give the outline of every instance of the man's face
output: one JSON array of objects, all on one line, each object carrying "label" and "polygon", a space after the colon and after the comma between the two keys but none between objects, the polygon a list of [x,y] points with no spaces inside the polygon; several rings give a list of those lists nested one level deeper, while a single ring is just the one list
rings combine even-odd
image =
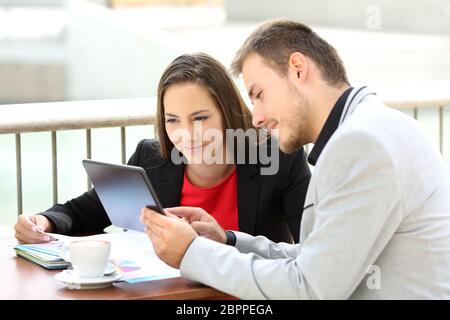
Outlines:
[{"label": "man's face", "polygon": [[264,127],[269,131],[278,139],[281,151],[291,153],[299,149],[305,144],[309,143],[310,127],[308,121],[310,117],[310,105],[305,95],[300,92],[295,83],[295,79],[288,73],[286,76],[282,75],[269,66],[265,60],[260,56],[256,54],[250,54],[244,62],[242,72],[245,85],[250,98],[254,106],[253,113],[253,124],[257,127]]}]

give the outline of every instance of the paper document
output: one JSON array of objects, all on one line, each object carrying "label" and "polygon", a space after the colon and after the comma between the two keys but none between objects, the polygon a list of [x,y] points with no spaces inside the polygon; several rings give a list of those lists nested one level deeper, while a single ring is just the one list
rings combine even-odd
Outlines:
[{"label": "paper document", "polygon": [[[36,253],[49,260],[58,260],[61,264],[60,251],[63,246],[73,241],[86,240],[92,239],[109,241],[111,244],[111,250],[110,261],[108,267],[125,273],[122,281],[133,283],[160,279],[180,276],[180,271],[169,266],[159,259],[156,255],[150,240],[145,233],[130,230],[125,232],[110,233],[81,237],[74,237],[57,234],[53,234],[58,240],[42,244],[24,245],[18,245],[14,248],[17,254],[31,260],[36,263],[44,265],[21,254],[17,251],[23,251],[25,246],[27,253],[31,252]],[[62,260],[66,264],[68,263]]]}]

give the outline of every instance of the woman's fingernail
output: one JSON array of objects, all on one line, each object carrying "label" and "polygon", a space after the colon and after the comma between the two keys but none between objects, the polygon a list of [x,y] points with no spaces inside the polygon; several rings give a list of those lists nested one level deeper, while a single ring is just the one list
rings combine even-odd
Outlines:
[{"label": "woman's fingernail", "polygon": [[48,236],[44,236],[43,239],[45,241],[50,241],[50,237]]}]

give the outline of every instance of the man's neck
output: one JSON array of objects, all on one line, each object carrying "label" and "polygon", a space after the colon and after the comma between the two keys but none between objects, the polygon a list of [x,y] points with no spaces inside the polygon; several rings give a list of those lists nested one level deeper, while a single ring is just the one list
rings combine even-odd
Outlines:
[{"label": "man's neck", "polygon": [[313,143],[315,143],[326,122],[331,111],[335,105],[340,96],[350,87],[348,84],[343,84],[339,86],[330,86],[325,84],[319,88],[314,96],[317,97],[313,103],[312,110],[317,110],[316,119],[314,123],[313,134]]}]

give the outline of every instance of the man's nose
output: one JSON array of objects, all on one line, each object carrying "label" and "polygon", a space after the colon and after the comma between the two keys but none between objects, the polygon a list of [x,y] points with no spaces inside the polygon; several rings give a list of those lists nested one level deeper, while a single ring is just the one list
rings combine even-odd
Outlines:
[{"label": "man's nose", "polygon": [[253,113],[252,122],[255,127],[260,127],[264,124],[267,119],[267,118],[265,114],[261,112],[255,107],[252,113]]}]

